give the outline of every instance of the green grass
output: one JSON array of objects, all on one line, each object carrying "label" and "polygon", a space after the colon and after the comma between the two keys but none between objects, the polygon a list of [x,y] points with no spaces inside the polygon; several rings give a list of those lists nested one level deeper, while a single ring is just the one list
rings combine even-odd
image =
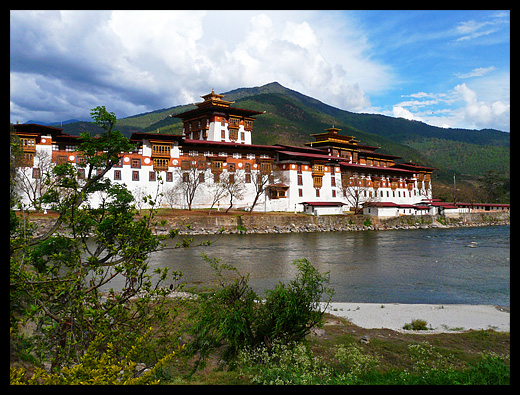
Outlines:
[{"label": "green grass", "polygon": [[[341,318],[326,313],[323,328],[326,333],[322,336],[309,336],[295,347],[279,347],[277,354],[260,356],[258,351],[243,351],[239,360],[228,364],[221,361],[223,348],[208,359],[206,366],[190,375],[197,357],[191,357],[181,352],[157,373],[157,378],[165,385],[188,384],[263,384],[272,382],[290,384],[332,384],[413,385],[428,384],[432,385],[473,384],[507,385],[510,381],[510,333],[491,330],[470,331],[462,333],[448,333],[432,334],[427,331],[401,333],[386,329],[366,329],[358,327]],[[190,325],[189,312],[196,308],[197,300],[171,299],[171,309],[178,312],[173,318],[183,340],[189,343],[190,339],[184,332],[183,328]],[[11,365],[29,367],[34,365],[33,359],[26,350],[28,339],[11,338]],[[144,356],[137,356],[134,360],[154,364]],[[359,341],[367,335],[370,339],[367,345]],[[248,356],[250,363],[244,363]]]},{"label": "green grass", "polygon": [[451,385],[455,384],[472,385],[507,385],[510,381],[509,357],[491,353],[480,353],[476,362],[465,367],[457,367],[451,360],[451,356],[443,354],[427,342],[408,344],[407,351],[401,356],[412,363],[411,368],[383,370],[380,366],[381,356],[374,352],[368,352],[359,345],[352,343],[346,346],[341,344],[333,347],[334,354],[330,360],[326,361],[321,357],[314,355],[304,343],[291,346],[275,346],[269,354],[265,349],[249,350],[242,352],[238,359],[240,373],[254,384],[320,384],[391,385]]},{"label": "green grass", "polygon": [[[242,360],[232,366],[220,362],[218,352],[204,369],[196,372],[190,377],[186,376],[193,361],[183,361],[172,367],[163,384],[266,384],[271,382],[281,384],[331,384],[414,385],[425,384],[436,385],[459,384],[509,384],[510,378],[509,356],[510,334],[491,330],[470,331],[461,333],[424,334],[429,332],[401,333],[385,329],[362,329],[341,318],[326,314],[324,322],[325,336],[309,336],[296,347],[282,350],[276,355],[251,358],[253,362],[249,366]],[[366,335],[370,337],[370,344],[361,344],[360,339]]]}]

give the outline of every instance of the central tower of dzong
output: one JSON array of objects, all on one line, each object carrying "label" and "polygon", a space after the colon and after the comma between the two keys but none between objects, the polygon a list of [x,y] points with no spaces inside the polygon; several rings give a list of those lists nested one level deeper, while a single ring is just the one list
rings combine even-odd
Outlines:
[{"label": "central tower of dzong", "polygon": [[252,135],[254,116],[265,112],[230,107],[233,102],[223,100],[224,95],[216,94],[213,89],[211,93],[203,96],[204,101],[196,104],[197,108],[174,116],[183,120],[183,134],[186,139],[221,142],[231,142],[248,145],[252,144]]}]

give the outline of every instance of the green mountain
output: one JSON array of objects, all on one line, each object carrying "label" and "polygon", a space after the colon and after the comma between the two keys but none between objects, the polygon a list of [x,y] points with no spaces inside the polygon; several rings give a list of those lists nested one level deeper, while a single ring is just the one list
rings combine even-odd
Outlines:
[{"label": "green mountain", "polygon": [[[355,113],[339,109],[273,82],[263,86],[251,88],[241,88],[225,93],[225,99],[236,102],[231,106],[267,112],[256,117],[253,134],[253,144],[272,144],[276,143],[298,145],[315,140],[309,135],[320,132],[333,125],[342,129],[341,133],[355,136],[365,144],[381,147],[380,152],[401,156],[405,160],[409,160],[437,168],[436,177],[440,182],[449,182],[455,173],[470,180],[480,177],[491,169],[509,178],[510,142],[510,134],[492,129],[475,130],[459,129],[446,129],[433,126],[420,122],[374,114]],[[137,131],[180,134],[182,130],[181,120],[169,117],[196,107],[192,104],[167,108],[125,118],[118,121],[118,128],[127,135]],[[76,134],[80,131],[93,131],[93,125],[85,122],[62,125],[65,132]]]}]

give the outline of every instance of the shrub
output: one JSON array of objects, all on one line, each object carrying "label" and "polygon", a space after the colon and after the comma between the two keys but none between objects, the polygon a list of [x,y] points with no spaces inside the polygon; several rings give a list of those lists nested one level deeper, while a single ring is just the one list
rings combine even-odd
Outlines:
[{"label": "shrub", "polygon": [[44,384],[48,385],[67,384],[127,385],[132,384],[158,384],[156,377],[157,372],[175,356],[176,352],[171,352],[159,360],[153,368],[138,376],[135,371],[136,363],[132,361],[147,335],[140,337],[131,348],[129,353],[122,359],[117,358],[113,343],[108,343],[106,349],[101,354],[98,350],[104,340],[104,336],[100,333],[90,344],[86,352],[80,359],[80,363],[70,367],[62,367],[54,373],[49,373],[39,367],[29,379],[25,378],[26,369],[10,367],[10,384]]},{"label": "shrub", "polygon": [[464,384],[481,385],[510,385],[510,367],[505,362],[510,360],[509,355],[505,356],[501,356],[492,352],[486,352],[481,354],[478,362],[471,366],[468,370],[464,372]]},{"label": "shrub", "polygon": [[321,320],[325,309],[320,309],[320,301],[323,294],[329,294],[329,302],[334,292],[325,286],[329,279],[328,274],[323,275],[318,272],[307,259],[299,259],[292,263],[299,269],[295,279],[286,284],[280,282],[274,289],[265,291],[266,298],[261,310],[260,320],[261,324],[258,330],[259,339],[267,343],[272,339],[281,339],[285,342],[297,342],[306,336],[312,327],[321,325]]},{"label": "shrub", "polygon": [[510,378],[510,368],[504,363],[510,358],[500,356],[494,353],[482,353],[476,363],[469,366],[468,368],[458,369],[450,362],[450,356],[443,355],[434,347],[427,342],[423,342],[419,344],[412,344],[408,346],[411,358],[414,362],[413,368],[411,372],[406,371],[398,373],[397,381],[401,384],[439,385],[468,384],[474,385],[505,384],[509,384]]},{"label": "shrub", "polygon": [[452,368],[452,367],[448,359],[444,356],[433,346],[427,342],[423,342],[419,344],[410,344],[408,347],[411,359],[414,361],[413,372],[423,375],[433,371],[445,371]]},{"label": "shrub", "polygon": [[[300,341],[309,333],[311,328],[320,325],[326,306],[320,306],[321,297],[326,293],[331,298],[334,292],[324,286],[329,280],[328,274],[320,274],[306,258],[292,262],[299,269],[296,278],[287,284],[279,283],[274,289],[265,291],[266,297],[263,303],[258,302],[259,298],[249,285],[249,276],[240,274],[236,268],[203,255],[213,268],[219,281],[219,286],[208,293],[201,294],[199,308],[192,312],[190,318],[194,321],[190,331],[194,338],[190,345],[190,351],[194,353],[199,352],[201,363],[215,348],[225,345],[223,357],[228,362],[235,357],[240,349],[246,347],[256,347],[262,344],[268,348],[276,342],[287,343]],[[231,283],[225,279],[228,272],[236,277]]]},{"label": "shrub", "polygon": [[428,330],[427,323],[425,320],[418,319],[414,319],[411,323],[405,324],[403,327],[403,329],[408,330]]},{"label": "shrub", "polygon": [[[24,213],[21,221],[11,216],[10,271],[10,323],[13,334],[29,323],[37,328],[32,337],[29,351],[41,362],[50,362],[53,369],[79,363],[81,357],[98,333],[104,334],[104,346],[111,342],[122,358],[146,328],[152,325],[164,327],[170,312],[164,307],[170,290],[162,286],[169,276],[169,268],[158,268],[152,271],[147,261],[150,254],[161,249],[161,241],[167,236],[159,236],[153,231],[156,201],[151,195],[142,198],[152,209],[146,214],[141,215],[136,208],[137,201],[127,187],[103,177],[120,161],[121,152],[133,151],[134,145],[118,131],[113,130],[117,118],[100,105],[91,111],[92,118],[104,131],[95,137],[82,132],[79,141],[84,162],[77,166],[67,162],[54,166],[45,176],[45,188],[35,205],[44,205],[58,214],[50,227],[35,235],[36,225],[26,229],[27,220]],[[94,194],[102,199],[95,208],[89,204],[89,198]],[[12,199],[11,209],[22,203]],[[120,290],[109,288],[117,282]],[[189,246],[189,241],[183,241],[183,247]],[[159,198],[159,182],[155,198]],[[58,229],[68,236],[58,235]],[[173,238],[178,232],[169,232]]]}]

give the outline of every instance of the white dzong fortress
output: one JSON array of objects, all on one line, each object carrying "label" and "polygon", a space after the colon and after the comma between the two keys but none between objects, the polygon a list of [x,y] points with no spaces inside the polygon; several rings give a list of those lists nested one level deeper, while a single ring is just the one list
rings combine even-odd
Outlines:
[{"label": "white dzong fortress", "polygon": [[[183,135],[147,133],[133,133],[130,140],[138,145],[135,151],[122,153],[118,164],[104,175],[114,182],[126,184],[136,197],[162,192],[161,206],[185,208],[190,204],[192,208],[227,207],[229,201],[224,192],[219,192],[219,184],[235,185],[239,191],[232,207],[248,210],[263,211],[277,211],[337,214],[365,207],[365,214],[387,216],[428,213],[430,207],[420,202],[432,199],[431,176],[434,169],[416,164],[394,162],[400,157],[376,152],[378,147],[363,145],[354,137],[340,134],[340,129],[332,127],[323,132],[311,135],[317,140],[300,147],[279,144],[273,145],[252,145],[253,122],[262,112],[232,107],[232,102],[223,100],[223,96],[213,92],[201,97],[205,100],[196,104],[197,108],[174,116],[183,120]],[[14,128],[20,139],[24,152],[24,167],[20,168],[22,183],[17,185],[26,196],[24,201],[29,205],[38,192],[38,186],[51,164],[67,162],[81,164],[83,154],[77,150],[78,137],[63,133],[61,129],[33,124],[16,124]],[[78,177],[84,177],[85,169],[78,166]],[[91,203],[95,205],[100,197],[93,196]]]}]

